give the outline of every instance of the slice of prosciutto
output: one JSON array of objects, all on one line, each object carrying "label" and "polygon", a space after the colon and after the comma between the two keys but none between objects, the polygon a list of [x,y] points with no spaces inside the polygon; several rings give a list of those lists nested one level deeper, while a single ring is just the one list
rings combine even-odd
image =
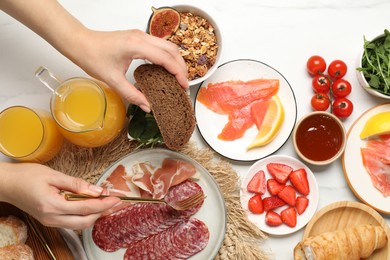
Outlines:
[{"label": "slice of prosciutto", "polygon": [[[120,164],[114,170],[101,185],[103,187],[107,190],[107,194],[114,196],[129,196],[140,197],[140,190],[137,186],[127,180],[129,177],[124,166]],[[118,211],[130,205],[126,203],[122,203],[109,209],[104,212],[103,211],[103,215],[108,215]]]},{"label": "slice of prosciutto", "polygon": [[361,152],[364,166],[365,166],[370,176],[372,182],[375,188],[379,190],[384,196],[390,196],[390,134],[388,135],[383,135],[376,139],[368,140],[365,148],[361,148]]},{"label": "slice of prosciutto", "polygon": [[156,169],[150,162],[144,162],[142,163],[138,163],[134,164],[132,168],[133,172],[133,177],[131,178],[131,182],[138,186],[141,189],[148,192],[148,193],[153,194],[154,190],[153,186],[151,182],[152,176]]},{"label": "slice of prosciutto", "polygon": [[140,195],[138,187],[132,183],[128,181],[129,176],[128,175],[124,166],[120,164],[114,170],[101,185],[102,187],[106,188],[110,195],[138,196]]},{"label": "slice of prosciutto", "polygon": [[168,192],[169,188],[179,184],[183,182],[196,174],[196,169],[194,165],[190,163],[181,160],[175,159],[167,158],[163,160],[161,167],[157,168],[152,165],[148,162],[141,162],[133,165],[134,176],[132,178],[132,182],[140,188],[147,191],[151,193],[153,198],[158,199],[162,199]]}]

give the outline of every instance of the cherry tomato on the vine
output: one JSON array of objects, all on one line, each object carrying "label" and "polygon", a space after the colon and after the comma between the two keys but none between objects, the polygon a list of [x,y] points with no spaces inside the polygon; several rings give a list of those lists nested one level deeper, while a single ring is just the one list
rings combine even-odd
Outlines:
[{"label": "cherry tomato on the vine", "polygon": [[338,98],[332,103],[333,113],[334,115],[340,118],[345,118],[349,117],[352,114],[353,110],[353,105],[351,101],[349,99],[345,98]]},{"label": "cherry tomato on the vine", "polygon": [[316,93],[311,99],[311,105],[313,110],[320,111],[325,111],[329,108],[330,102],[329,96],[327,94],[323,93]]},{"label": "cherry tomato on the vine", "polygon": [[317,93],[328,93],[330,89],[331,85],[331,83],[329,79],[326,75],[317,75],[313,77],[312,84],[313,90]]},{"label": "cherry tomato on the vine", "polygon": [[326,69],[326,63],[324,59],[321,56],[315,55],[313,56],[311,56],[307,61],[307,65],[306,63],[307,70],[309,73],[309,74],[313,76],[319,74],[323,73]]},{"label": "cherry tomato on the vine", "polygon": [[334,97],[339,98],[340,98],[348,96],[351,92],[352,88],[350,82],[344,79],[338,79],[334,81],[332,85],[332,92]]},{"label": "cherry tomato on the vine", "polygon": [[328,73],[329,75],[333,80],[336,79],[342,78],[346,73],[347,71],[347,66],[344,61],[339,60],[335,60],[331,62],[328,67]]}]

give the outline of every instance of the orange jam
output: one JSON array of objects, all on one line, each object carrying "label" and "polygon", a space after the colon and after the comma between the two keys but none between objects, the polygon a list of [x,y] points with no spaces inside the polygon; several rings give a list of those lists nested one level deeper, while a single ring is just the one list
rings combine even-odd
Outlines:
[{"label": "orange jam", "polygon": [[337,154],[341,147],[343,142],[343,138],[342,131],[338,123],[331,117],[326,115],[320,114],[315,114],[304,119],[299,126],[296,132],[296,144],[300,152],[307,158],[314,161],[324,161],[330,159]]}]

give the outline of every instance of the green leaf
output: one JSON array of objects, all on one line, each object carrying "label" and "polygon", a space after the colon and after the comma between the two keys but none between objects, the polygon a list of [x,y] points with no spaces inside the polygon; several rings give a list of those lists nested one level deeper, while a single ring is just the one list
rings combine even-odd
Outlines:
[{"label": "green leaf", "polygon": [[135,109],[131,119],[130,120],[128,127],[128,132],[131,137],[137,140],[140,140],[145,130],[146,122],[145,116],[145,112],[140,109]]},{"label": "green leaf", "polygon": [[373,41],[367,41],[365,37],[363,37],[364,41],[364,53],[362,59],[362,67],[356,70],[363,72],[363,74],[370,86],[372,88],[379,92],[390,95],[390,33],[386,28],[384,31],[384,37],[379,38]]},{"label": "green leaf", "polygon": [[147,113],[137,106],[130,104],[127,110],[127,114],[130,120],[128,127],[128,134],[134,139],[138,141],[143,145],[147,145],[162,144],[163,140],[162,136],[156,121],[154,117],[151,113]]},{"label": "green leaf", "polygon": [[126,116],[129,117],[133,116],[135,113],[138,107],[138,106],[132,104],[128,104],[130,105],[128,106]]}]

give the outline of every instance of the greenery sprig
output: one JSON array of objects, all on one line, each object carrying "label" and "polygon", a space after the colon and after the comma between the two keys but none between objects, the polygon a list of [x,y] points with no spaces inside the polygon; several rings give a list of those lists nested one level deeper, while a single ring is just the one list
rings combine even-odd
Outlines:
[{"label": "greenery sprig", "polygon": [[127,116],[130,120],[128,126],[128,134],[133,140],[137,140],[140,144],[137,148],[144,146],[152,146],[164,143],[162,136],[156,121],[152,113],[148,113],[144,112],[141,108],[135,105],[129,104],[127,111]]},{"label": "greenery sprig", "polygon": [[362,72],[364,76],[371,88],[383,94],[390,96],[390,33],[386,28],[384,31],[384,36],[376,39],[372,41],[368,41],[364,36],[364,51],[362,59],[362,67],[356,69]]}]

